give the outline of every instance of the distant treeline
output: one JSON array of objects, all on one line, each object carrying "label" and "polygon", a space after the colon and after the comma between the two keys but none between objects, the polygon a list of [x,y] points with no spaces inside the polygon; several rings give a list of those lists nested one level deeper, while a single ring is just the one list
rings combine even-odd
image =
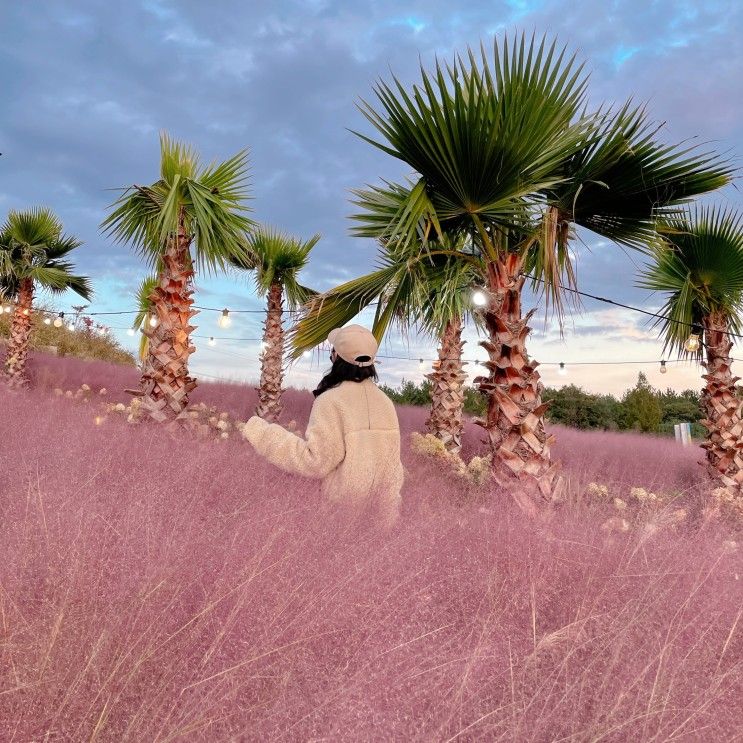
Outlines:
[{"label": "distant treeline", "polygon": [[[674,423],[691,422],[692,436],[703,437],[706,431],[699,422],[702,418],[699,391],[687,390],[680,393],[670,389],[663,391],[656,390],[649,384],[645,375],[640,372],[636,385],[619,398],[609,395],[601,395],[589,393],[574,385],[568,385],[559,389],[545,388],[543,399],[553,401],[546,417],[552,422],[580,429],[617,430],[635,430],[673,435]],[[419,384],[404,380],[399,388],[382,387],[397,404],[424,405],[430,404],[430,382],[426,380]],[[481,415],[485,412],[486,400],[474,387],[466,387],[464,410],[473,415]]]}]

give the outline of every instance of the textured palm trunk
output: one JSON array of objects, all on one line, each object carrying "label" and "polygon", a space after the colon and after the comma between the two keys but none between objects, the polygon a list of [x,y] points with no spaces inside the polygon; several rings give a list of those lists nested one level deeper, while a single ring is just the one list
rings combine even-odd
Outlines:
[{"label": "textured palm trunk", "polygon": [[546,434],[543,416],[551,403],[542,402],[542,386],[536,363],[529,359],[526,349],[526,341],[530,330],[528,322],[534,310],[522,318],[521,295],[525,279],[521,274],[523,261],[518,255],[508,254],[505,258],[488,266],[489,301],[482,314],[490,340],[481,342],[490,358],[485,365],[490,371],[489,375],[475,380],[481,390],[489,396],[486,418],[478,422],[487,432],[491,445],[493,474],[499,485],[510,490],[521,508],[531,514],[536,514],[544,506],[559,498],[564,483],[558,474],[559,464],[551,462],[550,450],[555,438]]},{"label": "textured palm trunk", "polygon": [[27,386],[29,382],[26,371],[26,364],[30,341],[32,317],[31,316],[33,300],[34,286],[32,279],[26,278],[21,281],[17,295],[16,304],[11,323],[10,333],[4,366],[5,376],[10,387],[21,388]]},{"label": "textured palm trunk", "polygon": [[461,340],[462,326],[461,318],[457,317],[448,323],[441,338],[438,355],[438,361],[434,362],[434,371],[426,376],[431,381],[431,411],[426,423],[427,430],[443,442],[447,450],[458,454],[461,450],[463,423],[464,387],[466,375],[463,369],[462,350],[465,343]]},{"label": "textured palm trunk", "polygon": [[149,341],[148,357],[143,364],[139,393],[142,398],[142,409],[158,422],[174,419],[183,413],[187,406],[189,393],[196,387],[196,380],[189,376],[188,365],[189,357],[195,350],[190,341],[190,335],[194,329],[189,320],[198,312],[192,309],[192,285],[193,273],[190,252],[191,237],[186,234],[183,218],[181,214],[178,234],[168,240],[157,285],[150,296],[154,313],[158,322],[154,328],[146,323],[143,330]]},{"label": "textured palm trunk", "polygon": [[742,415],[743,401],[736,396],[736,382],[741,378],[733,376],[731,368],[732,364],[730,353],[733,345],[728,334],[727,318],[721,314],[713,314],[704,319],[704,334],[707,358],[705,379],[706,384],[701,397],[705,418],[702,422],[707,430],[707,439],[702,445],[707,451],[707,465],[711,475],[717,479],[736,496],[743,497],[743,424]]},{"label": "textured palm trunk", "polygon": [[260,386],[258,390],[259,400],[255,414],[269,422],[276,422],[282,410],[282,388],[284,368],[284,332],[282,323],[283,303],[283,292],[281,283],[273,283],[269,289],[267,313],[264,329],[264,349],[261,356],[261,371]]}]

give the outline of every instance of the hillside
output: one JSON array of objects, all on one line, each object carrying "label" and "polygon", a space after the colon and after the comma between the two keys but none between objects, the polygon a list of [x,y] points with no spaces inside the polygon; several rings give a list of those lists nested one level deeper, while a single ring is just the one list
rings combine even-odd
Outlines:
[{"label": "hillside", "polygon": [[[31,348],[41,352],[50,353],[62,356],[69,356],[86,360],[99,360],[132,366],[136,363],[134,356],[119,345],[109,333],[102,334],[84,329],[72,331],[65,326],[59,328],[44,324],[40,315],[36,315],[33,320],[31,338]],[[11,315],[0,312],[0,357],[4,355],[4,346],[9,335]]]}]

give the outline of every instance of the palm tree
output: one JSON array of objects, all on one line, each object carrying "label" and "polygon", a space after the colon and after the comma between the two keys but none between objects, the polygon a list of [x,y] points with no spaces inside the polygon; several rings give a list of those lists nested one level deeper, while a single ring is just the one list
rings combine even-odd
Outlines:
[{"label": "palm tree", "polygon": [[426,424],[428,431],[441,440],[449,451],[457,454],[461,451],[462,441],[466,374],[462,357],[464,343],[462,333],[466,320],[470,316],[472,286],[479,274],[472,265],[455,260],[449,255],[427,258],[421,261],[418,324],[426,332],[438,339],[438,359],[433,362],[433,371],[426,376],[431,383],[431,409]]},{"label": "palm tree", "polygon": [[[651,262],[644,270],[640,283],[642,287],[666,294],[666,302],[660,314],[666,316],[659,322],[666,348],[678,352],[680,356],[693,356],[701,360],[706,353],[705,385],[701,399],[705,417],[702,422],[708,430],[705,444],[709,471],[738,497],[743,496],[743,402],[736,394],[737,377],[732,374],[731,335],[740,335],[743,325],[743,216],[714,207],[699,207],[666,219],[659,229],[662,236],[655,245]],[[703,336],[701,344],[695,335],[697,327]]]},{"label": "palm tree", "polygon": [[[492,58],[482,49],[479,59],[471,52],[444,69],[438,64],[433,76],[421,70],[421,83],[409,93],[399,81],[375,87],[382,113],[365,102],[361,108],[382,139],[362,138],[411,166],[419,176],[406,201],[389,215],[396,196],[390,185],[364,190],[367,213],[359,216],[364,226],[377,230],[383,225],[387,237],[411,242],[423,235],[466,234],[484,264],[487,302],[481,315],[489,337],[482,345],[487,350],[489,375],[477,381],[490,400],[484,424],[492,448],[494,477],[503,485],[515,482],[522,507],[534,511],[536,502],[554,498],[561,482],[549,453],[554,439],[545,432],[541,382],[536,366],[526,351],[529,315],[522,312],[522,292],[528,268],[544,283],[547,298],[559,298],[565,282],[574,281],[565,224],[555,224],[553,206],[560,207],[578,225],[588,220],[573,209],[592,180],[591,168],[578,168],[598,151],[618,170],[614,181],[600,184],[619,204],[628,194],[618,187],[619,175],[631,172],[624,184],[644,179],[653,186],[633,203],[645,205],[644,217],[629,216],[641,224],[643,237],[658,210],[725,183],[730,172],[713,157],[680,147],[661,147],[651,137],[631,160],[625,135],[623,147],[615,143],[611,159],[601,144],[617,128],[628,127],[626,111],[612,129],[605,115],[582,116],[586,80],[579,65],[554,43],[527,41],[523,36],[512,44],[495,42]],[[573,183],[574,201],[563,205],[566,180]],[[614,219],[612,210],[595,210],[610,226]],[[669,172],[678,188],[665,188]],[[533,223],[543,225],[538,234],[530,229]]]},{"label": "palm tree", "polygon": [[307,265],[311,251],[320,239],[319,234],[305,241],[294,238],[270,227],[262,226],[247,236],[247,252],[229,259],[234,267],[253,272],[258,295],[267,298],[266,320],[264,327],[259,396],[256,415],[270,422],[277,421],[282,410],[285,340],[285,332],[283,326],[284,300],[290,310],[295,310],[309,300],[315,292],[299,283],[298,274]]},{"label": "palm tree", "polygon": [[137,312],[132,325],[132,330],[140,332],[139,347],[138,353],[141,365],[145,365],[149,355],[149,336],[144,332],[148,327],[153,327],[153,324],[156,320],[153,314],[153,305],[151,297],[158,284],[158,278],[156,274],[143,279],[136,293]]},{"label": "palm tree", "polygon": [[[442,440],[449,451],[460,452],[463,425],[464,385],[467,379],[462,358],[462,329],[470,307],[469,299],[473,286],[480,275],[474,267],[441,253],[458,249],[446,239],[435,243],[430,241],[428,253],[417,250],[402,249],[393,241],[380,241],[380,264],[378,269],[318,295],[309,303],[303,316],[295,327],[292,338],[295,356],[323,342],[332,328],[343,326],[373,302],[377,305],[372,331],[380,342],[392,323],[405,332],[413,326],[438,340],[438,359],[427,377],[431,383],[431,410],[426,425],[429,432]],[[431,255],[435,244],[440,250]]]},{"label": "palm tree", "polygon": [[11,331],[4,366],[4,373],[9,384],[15,388],[28,385],[26,365],[32,322],[34,290],[38,287],[60,294],[70,289],[86,300],[90,299],[92,291],[88,278],[73,273],[74,266],[66,257],[82,243],[75,238],[64,234],[62,223],[50,209],[37,207],[26,211],[11,211],[0,232],[0,282],[6,295],[15,299],[15,307],[11,323]]},{"label": "palm tree", "polygon": [[246,215],[247,181],[247,153],[243,150],[225,161],[204,166],[193,149],[170,139],[166,133],[160,137],[161,153],[160,178],[149,186],[132,185],[125,190],[102,225],[103,230],[122,242],[130,242],[157,272],[157,284],[150,296],[157,324],[143,330],[149,341],[149,357],[143,368],[141,384],[142,406],[154,420],[161,421],[179,416],[187,408],[189,394],[196,385],[196,380],[189,376],[188,359],[195,349],[189,338],[194,328],[189,321],[198,312],[192,308],[194,269],[222,270],[232,257],[244,255],[243,234],[254,225]]}]

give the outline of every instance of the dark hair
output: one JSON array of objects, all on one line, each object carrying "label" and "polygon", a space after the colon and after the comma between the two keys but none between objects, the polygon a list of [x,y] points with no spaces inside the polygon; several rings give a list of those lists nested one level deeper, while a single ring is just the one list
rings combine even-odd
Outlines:
[{"label": "dark hair", "polygon": [[330,370],[326,373],[312,394],[316,397],[346,381],[362,382],[369,378],[378,381],[378,376],[374,365],[362,367],[350,363],[337,356]]}]

